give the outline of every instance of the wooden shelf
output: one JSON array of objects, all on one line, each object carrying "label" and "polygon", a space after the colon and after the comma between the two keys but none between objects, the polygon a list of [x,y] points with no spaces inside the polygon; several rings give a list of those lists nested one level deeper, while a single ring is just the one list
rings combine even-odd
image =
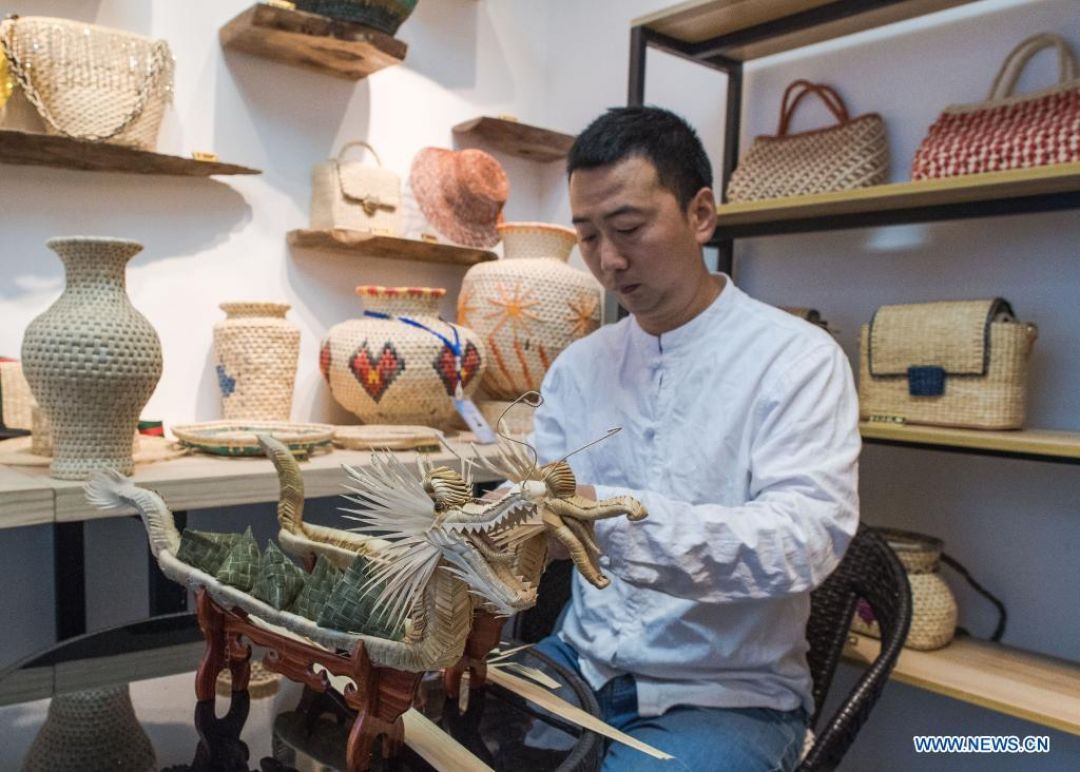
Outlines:
[{"label": "wooden shelf", "polygon": [[23,165],[36,165],[90,171],[121,172],[138,174],[201,177],[217,175],[242,175],[261,174],[259,170],[237,165],[212,161],[202,161],[111,144],[78,140],[66,137],[0,129],[0,163]]},{"label": "wooden shelf", "polygon": [[403,62],[407,52],[407,43],[367,26],[332,19],[315,14],[260,3],[239,14],[220,30],[219,37],[222,46],[349,80],[359,80],[379,70]]},{"label": "wooden shelf", "polygon": [[[1075,735],[1080,735],[1080,664],[1034,654],[998,644],[961,637],[942,649],[926,652],[904,649],[891,676],[894,680]],[[853,635],[854,643],[845,648],[844,658],[859,664],[868,664],[879,652],[879,641],[865,636]]]},{"label": "wooden shelf", "polygon": [[1080,207],[1080,162],[942,179],[888,184],[855,190],[719,205],[718,224],[714,240],[942,220],[1048,211]]},{"label": "wooden shelf", "polygon": [[[279,493],[277,475],[270,461],[263,457],[243,457],[231,458],[195,453],[173,460],[137,466],[132,479],[136,484],[157,491],[174,511],[199,509],[276,501]],[[134,513],[126,510],[100,511],[86,503],[82,482],[56,480],[48,476],[48,467],[0,467],[0,529],[42,523],[82,521],[125,516]],[[370,464],[371,452],[336,449],[331,452],[318,454],[301,464],[307,498],[334,496],[342,493],[345,477],[341,465],[364,466]],[[436,465],[444,464],[460,470],[460,462],[446,450],[426,456]],[[472,453],[465,441],[471,434],[459,439],[451,438],[450,442],[461,455]],[[410,450],[394,453],[407,466],[415,465],[418,454]],[[478,471],[475,478],[478,483],[500,479]],[[495,446],[477,446],[482,456],[495,452]]]},{"label": "wooden shelf", "polygon": [[479,117],[457,125],[453,128],[454,134],[473,135],[499,151],[522,158],[545,162],[558,160],[566,157],[576,137],[502,118],[486,117]]},{"label": "wooden shelf", "polygon": [[864,440],[871,443],[914,447],[1065,463],[1080,464],[1080,432],[1036,430],[1008,431],[989,431],[927,426],[893,424],[881,422],[862,422],[859,428]]},{"label": "wooden shelf", "polygon": [[673,41],[694,46],[694,57],[722,56],[739,61],[745,61],[905,20],[968,3],[974,0],[900,0],[869,2],[865,0],[691,0],[661,11],[635,19],[632,24],[663,36]]},{"label": "wooden shelf", "polygon": [[326,230],[299,229],[290,231],[287,235],[288,244],[298,248],[346,251],[360,256],[469,266],[479,263],[497,259],[496,255],[491,251],[442,243],[437,243],[375,234],[370,232],[338,229]]}]

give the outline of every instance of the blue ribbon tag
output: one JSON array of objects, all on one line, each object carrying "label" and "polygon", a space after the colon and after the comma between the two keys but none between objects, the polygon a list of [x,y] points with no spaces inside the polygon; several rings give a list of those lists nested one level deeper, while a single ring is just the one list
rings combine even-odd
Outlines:
[{"label": "blue ribbon tag", "polygon": [[479,444],[492,444],[496,442],[496,435],[473,401],[466,398],[454,398],[453,402],[456,410],[475,435]]}]

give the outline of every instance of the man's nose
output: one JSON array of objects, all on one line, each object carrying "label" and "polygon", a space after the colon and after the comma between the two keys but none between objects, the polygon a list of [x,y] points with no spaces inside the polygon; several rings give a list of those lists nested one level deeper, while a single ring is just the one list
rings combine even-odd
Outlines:
[{"label": "man's nose", "polygon": [[600,268],[603,273],[612,273],[623,270],[628,266],[626,258],[620,252],[614,243],[610,239],[604,238],[601,241],[599,253],[600,259]]}]

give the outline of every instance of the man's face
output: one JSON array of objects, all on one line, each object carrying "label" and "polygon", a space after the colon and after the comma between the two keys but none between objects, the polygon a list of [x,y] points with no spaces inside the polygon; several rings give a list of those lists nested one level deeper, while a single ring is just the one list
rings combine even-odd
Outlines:
[{"label": "man's face", "polygon": [[[674,193],[661,185],[654,166],[649,160],[639,157],[630,157],[609,166],[575,170],[570,179],[570,199],[573,221],[578,232],[582,258],[604,288],[614,293],[620,304],[635,316],[663,318],[674,313],[692,297],[702,274],[701,246],[711,233],[705,235],[693,201],[687,212],[681,208]],[[705,211],[712,206],[712,196],[708,193]]]}]

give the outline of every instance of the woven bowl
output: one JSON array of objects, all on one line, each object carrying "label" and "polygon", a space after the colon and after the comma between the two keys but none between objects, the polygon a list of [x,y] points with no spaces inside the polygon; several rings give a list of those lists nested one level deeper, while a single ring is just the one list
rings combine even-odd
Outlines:
[{"label": "woven bowl", "polygon": [[201,423],[173,426],[173,433],[182,444],[210,454],[229,456],[253,456],[264,455],[256,435],[267,434],[284,443],[296,455],[306,455],[315,449],[330,444],[335,426],[323,424],[310,424],[262,421],[213,421]]}]

